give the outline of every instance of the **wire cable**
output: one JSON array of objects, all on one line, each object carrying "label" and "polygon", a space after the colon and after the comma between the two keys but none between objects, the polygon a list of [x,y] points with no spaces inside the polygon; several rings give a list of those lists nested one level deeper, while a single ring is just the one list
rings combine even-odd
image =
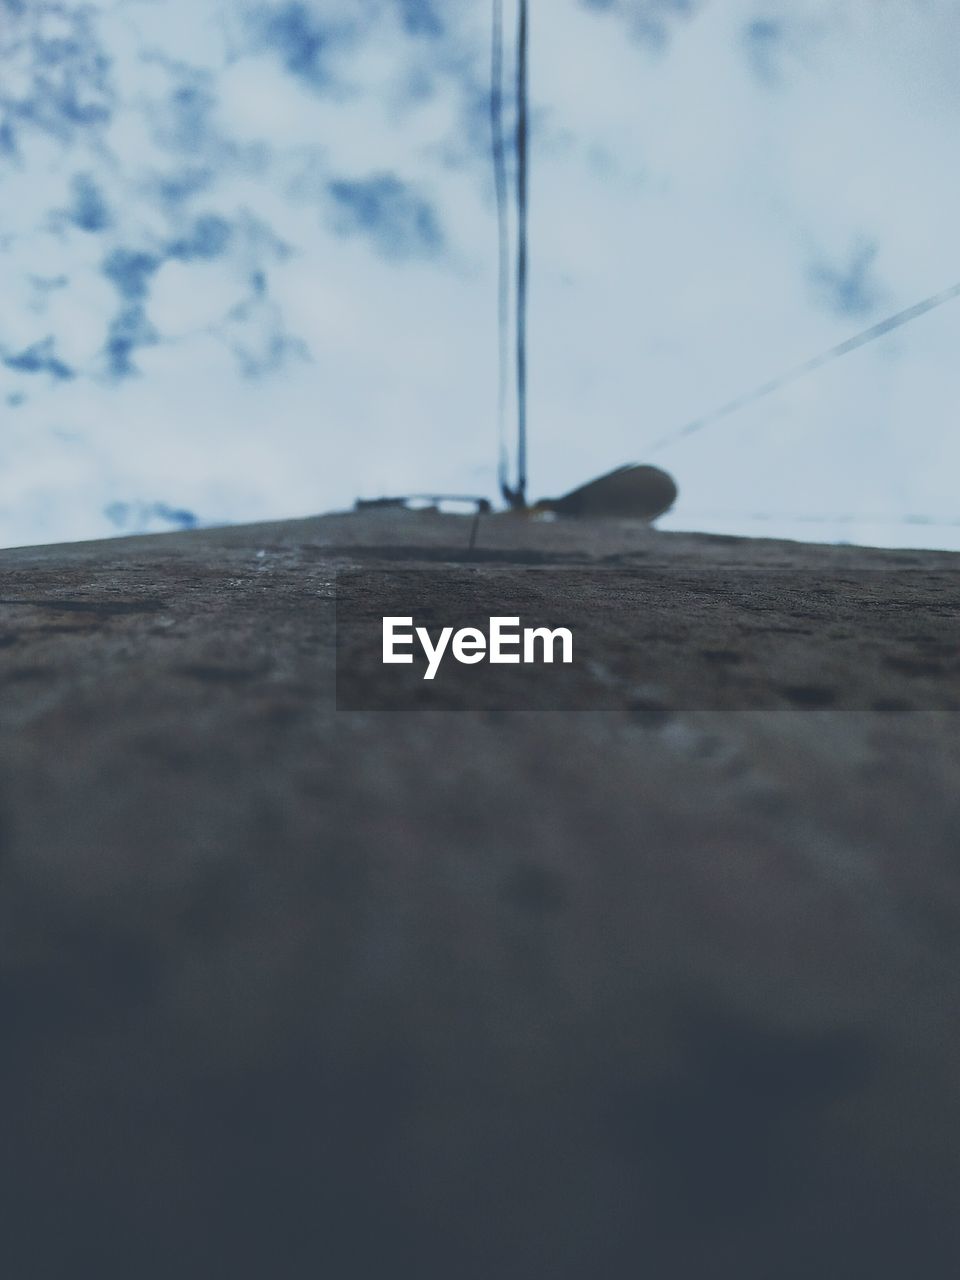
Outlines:
[{"label": "wire cable", "polygon": [[699,432],[726,417],[804,377],[836,359],[868,344],[960,296],[959,282],[878,323],[774,378],[751,391],[735,398],[712,412],[666,434],[650,446],[648,454],[655,454],[681,439]]},{"label": "wire cable", "polygon": [[517,296],[517,381],[518,421],[516,506],[526,506],[527,464],[527,340],[528,216],[528,92],[529,30],[528,0],[520,0],[519,14],[517,78],[517,195],[518,229]]},{"label": "wire cable", "polygon": [[828,525],[847,525],[856,524],[901,527],[909,526],[939,528],[960,527],[960,519],[928,517],[920,514],[886,515],[855,514],[831,515],[762,512],[742,513],[719,511],[682,511],[684,519],[764,522],[817,524]]},{"label": "wire cable", "polygon": [[497,314],[498,340],[498,480],[501,491],[505,493],[509,484],[509,469],[506,437],[509,371],[510,256],[506,154],[503,125],[504,46],[503,0],[493,0],[490,113],[497,220],[498,251]]}]

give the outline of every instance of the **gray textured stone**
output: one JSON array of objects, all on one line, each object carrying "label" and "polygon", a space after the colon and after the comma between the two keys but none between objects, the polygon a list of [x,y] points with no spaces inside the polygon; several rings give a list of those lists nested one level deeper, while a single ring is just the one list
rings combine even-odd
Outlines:
[{"label": "gray textured stone", "polygon": [[475,566],[643,566],[678,575],[708,568],[732,587],[765,565],[840,593],[853,574],[901,569],[923,588],[904,629],[826,672],[803,670],[802,643],[781,710],[678,711],[682,682],[736,663],[744,637],[706,646],[681,643],[656,689],[624,688],[624,709],[597,714],[334,713],[332,585],[336,567],[463,563],[469,520],[388,512],[2,553],[0,557],[0,996],[5,1277],[393,1277],[549,1280],[955,1277],[959,1261],[956,1204],[960,1173],[957,1000],[960,971],[960,737],[955,713],[840,710],[855,687],[858,706],[910,706],[911,681],[929,693],[954,681],[957,557],[660,534],[634,525],[484,520]]}]

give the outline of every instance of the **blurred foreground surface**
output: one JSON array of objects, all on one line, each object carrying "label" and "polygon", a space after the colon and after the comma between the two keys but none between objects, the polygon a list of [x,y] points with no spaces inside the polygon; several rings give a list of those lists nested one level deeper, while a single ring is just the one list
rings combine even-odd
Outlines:
[{"label": "blurred foreground surface", "polygon": [[[957,679],[957,651],[943,631],[960,604],[958,557],[667,535],[634,526],[486,521],[476,566],[612,565],[715,572],[731,588],[765,564],[829,591],[863,568],[900,569],[924,588],[868,646],[825,675],[801,671],[779,710],[676,712],[685,676],[739,659],[704,656],[682,616],[674,664],[656,689],[625,689],[623,710],[600,713],[334,713],[333,608],[335,569],[462,563],[468,523],[451,517],[382,513],[2,553],[0,557],[0,1023],[3,1027],[0,1261],[9,1280],[68,1277],[434,1277],[495,1280],[955,1277],[960,1261],[960,1028],[960,733],[954,712],[841,710],[855,681],[864,706],[911,707],[910,689]],[[798,628],[797,618],[744,603],[743,657],[756,661],[755,627]]]}]

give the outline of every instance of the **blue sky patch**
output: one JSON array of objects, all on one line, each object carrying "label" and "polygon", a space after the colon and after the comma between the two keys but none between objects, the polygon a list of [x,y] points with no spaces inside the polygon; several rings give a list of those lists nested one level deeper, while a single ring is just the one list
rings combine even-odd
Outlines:
[{"label": "blue sky patch", "polygon": [[29,278],[32,286],[39,294],[47,294],[67,287],[69,283],[69,277],[62,275],[51,277],[44,277],[31,274]]},{"label": "blue sky patch", "polygon": [[757,19],[748,24],[744,32],[744,43],[749,64],[756,78],[763,83],[772,86],[779,82],[781,72],[776,62],[784,44],[785,30],[782,22],[774,19]]},{"label": "blue sky patch", "polygon": [[815,287],[818,297],[825,306],[836,314],[853,318],[865,317],[876,308],[880,301],[880,290],[871,275],[878,252],[877,244],[870,242],[858,244],[852,252],[846,264],[841,267],[822,262],[813,264],[808,271],[808,278]]},{"label": "blue sky patch", "polygon": [[150,279],[160,266],[162,261],[160,257],[149,253],[118,248],[109,255],[103,265],[103,273],[114,285],[122,297],[133,300],[143,298],[147,295]]},{"label": "blue sky patch", "polygon": [[671,24],[675,21],[694,17],[704,0],[580,0],[582,7],[597,12],[614,13],[624,18],[635,36],[658,50],[666,47],[669,39]]},{"label": "blue sky patch", "polygon": [[194,151],[200,148],[206,133],[209,116],[215,104],[215,98],[209,90],[200,84],[187,84],[176,88],[171,94],[169,100],[171,119],[170,141],[175,146],[186,151]]},{"label": "blue sky patch", "polygon": [[150,323],[142,306],[136,305],[121,312],[111,323],[104,349],[110,374],[117,378],[136,376],[139,372],[132,360],[133,355],[137,348],[155,344],[159,339],[159,335]]},{"label": "blue sky patch", "polygon": [[72,181],[73,201],[68,213],[69,220],[80,229],[93,233],[102,232],[111,225],[111,215],[100,189],[88,174],[77,174]]},{"label": "blue sky patch", "polygon": [[334,206],[334,230],[341,235],[363,235],[370,239],[380,253],[388,258],[431,257],[440,253],[444,245],[444,238],[438,216],[433,205],[394,174],[385,173],[354,181],[340,180],[331,182],[328,189]]},{"label": "blue sky patch", "polygon": [[173,242],[168,249],[169,256],[183,261],[200,260],[211,260],[221,255],[228,246],[232,232],[230,224],[223,218],[217,215],[205,215],[196,219],[188,235]]},{"label": "blue sky patch", "polygon": [[[32,125],[65,142],[71,141],[79,130],[102,124],[110,118],[113,104],[110,83],[111,60],[97,41],[93,13],[85,7],[40,3],[22,6],[7,3],[6,8],[15,33],[19,23],[23,38],[9,45],[5,52],[18,65],[19,73],[14,82],[20,86],[17,97],[4,98],[2,79],[0,83],[0,101],[17,120]],[[46,36],[42,35],[46,19],[50,19],[61,34]]]},{"label": "blue sky patch", "polygon": [[160,198],[173,204],[179,204],[191,198],[209,185],[214,176],[212,170],[206,167],[186,169],[157,178],[157,190]]},{"label": "blue sky patch", "polygon": [[186,530],[198,528],[201,522],[198,516],[189,509],[176,507],[162,501],[150,502],[123,502],[118,501],[108,504],[104,509],[104,515],[117,529],[127,532],[141,532],[158,523],[167,525],[176,530]]},{"label": "blue sky patch", "polygon": [[411,35],[441,36],[445,29],[439,13],[439,6],[432,0],[396,0],[399,6],[404,27]]},{"label": "blue sky patch", "polygon": [[330,76],[324,60],[328,45],[336,29],[325,26],[306,5],[295,0],[275,9],[265,9],[261,12],[258,25],[260,36],[265,47],[277,53],[286,69],[291,73],[315,86],[323,86],[329,82]]},{"label": "blue sky patch", "polygon": [[50,374],[55,380],[64,381],[73,379],[76,375],[75,371],[55,354],[55,339],[51,336],[34,344],[17,354],[2,356],[2,363],[8,368],[16,372],[27,374]]}]

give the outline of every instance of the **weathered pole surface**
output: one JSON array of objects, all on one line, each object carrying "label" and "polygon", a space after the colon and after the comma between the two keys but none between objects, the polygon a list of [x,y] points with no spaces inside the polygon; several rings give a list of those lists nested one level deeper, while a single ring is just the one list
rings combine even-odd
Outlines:
[{"label": "weathered pole surface", "polygon": [[[336,714],[331,705],[335,568],[458,561],[470,520],[383,512],[274,525],[1,553],[0,628],[0,1025],[3,1029],[2,1274],[11,1277],[323,1276],[573,1280],[951,1276],[957,1273],[960,884],[957,867],[960,736],[956,714],[884,710],[956,678],[957,657],[942,629],[955,624],[958,557],[660,535],[631,526],[485,519],[472,569],[570,565],[587,593],[592,566],[634,565],[679,583],[700,569],[742,606],[743,630],[722,651],[697,642],[703,619],[678,606],[662,688],[631,689],[617,712],[565,714]],[[686,678],[763,662],[765,635],[820,627],[795,604],[757,614],[735,592],[764,566],[841,597],[857,573],[897,567],[928,592],[892,620],[878,599],[859,663],[796,673],[777,711],[683,712],[672,701]],[[658,643],[642,613],[632,621],[638,643]],[[867,711],[842,710],[852,688]]]}]

